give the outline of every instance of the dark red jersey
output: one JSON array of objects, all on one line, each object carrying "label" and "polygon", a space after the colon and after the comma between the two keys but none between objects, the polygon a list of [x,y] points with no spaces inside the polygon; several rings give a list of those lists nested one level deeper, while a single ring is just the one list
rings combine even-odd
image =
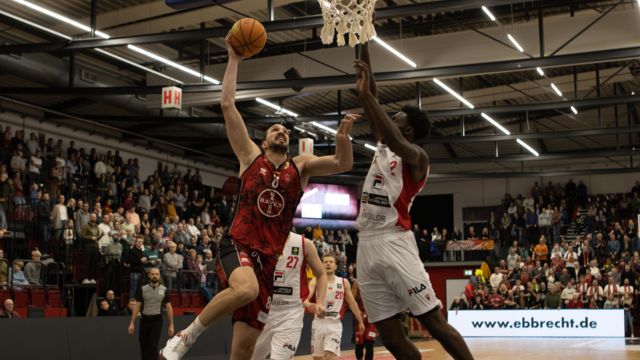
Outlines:
[{"label": "dark red jersey", "polygon": [[256,158],[241,176],[241,183],[236,210],[230,229],[230,235],[235,242],[252,250],[258,251],[267,256],[279,256],[282,252],[289,234],[296,209],[302,194],[300,174],[290,157],[277,168],[262,154]]}]

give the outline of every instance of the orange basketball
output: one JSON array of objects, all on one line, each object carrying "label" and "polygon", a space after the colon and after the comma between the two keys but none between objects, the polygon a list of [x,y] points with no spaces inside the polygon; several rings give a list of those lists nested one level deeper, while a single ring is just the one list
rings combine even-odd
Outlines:
[{"label": "orange basketball", "polygon": [[264,27],[258,20],[251,18],[244,18],[237,21],[230,30],[230,42],[236,53],[241,56],[248,58],[260,52],[265,46],[267,39],[267,35]]}]

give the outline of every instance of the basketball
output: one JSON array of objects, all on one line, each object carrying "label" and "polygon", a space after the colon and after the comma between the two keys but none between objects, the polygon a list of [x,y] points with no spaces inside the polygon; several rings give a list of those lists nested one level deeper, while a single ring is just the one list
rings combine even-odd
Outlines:
[{"label": "basketball", "polygon": [[266,43],[267,37],[266,31],[264,27],[258,20],[251,18],[244,18],[237,21],[232,27],[230,31],[230,42],[236,53],[237,54],[243,57],[248,58],[260,52],[264,47]]}]

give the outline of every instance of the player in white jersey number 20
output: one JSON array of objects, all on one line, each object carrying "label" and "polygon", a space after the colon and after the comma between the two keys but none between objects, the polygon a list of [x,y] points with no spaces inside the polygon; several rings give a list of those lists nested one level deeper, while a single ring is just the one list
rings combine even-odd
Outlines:
[{"label": "player in white jersey number 20", "polygon": [[[305,266],[309,265],[319,286],[316,294],[317,298],[324,298],[326,290],[327,276],[314,244],[300,235],[291,232],[274,271],[274,278],[272,298],[266,324],[255,345],[252,360],[290,360],[295,355],[302,331],[305,308],[310,308],[311,304],[307,301],[309,290]],[[317,317],[324,317],[325,309],[323,303],[312,307]]]},{"label": "player in white jersey number 20", "polygon": [[446,351],[456,360],[469,360],[474,359],[464,340],[457,330],[448,324],[441,312],[441,303],[437,298],[430,283],[429,276],[420,260],[411,227],[410,207],[414,198],[423,188],[429,173],[429,159],[424,149],[416,141],[427,138],[429,131],[429,118],[419,108],[406,106],[391,119],[378,102],[375,85],[369,65],[368,49],[366,45],[362,47],[361,60],[355,60],[357,76],[356,89],[360,96],[365,114],[378,145],[370,168],[364,183],[359,216],[356,223],[359,230],[358,258],[358,281],[365,309],[371,322],[375,324],[386,348],[398,359],[408,360],[421,359],[421,354],[412,342],[403,333],[401,323],[397,315],[407,309],[426,327],[431,336],[440,342]]},{"label": "player in white jersey number 20", "polygon": [[[340,355],[340,347],[342,335],[342,320],[345,309],[345,300],[357,321],[358,325],[356,333],[361,334],[364,332],[364,326],[360,310],[354,297],[348,280],[334,275],[337,268],[337,259],[332,255],[326,255],[323,259],[323,263],[327,276],[326,294],[324,298],[324,305],[326,312],[324,318],[315,317],[312,324],[312,336],[311,340],[312,354],[314,360],[325,360],[332,359]],[[310,282],[309,287],[311,291],[322,284],[316,286],[315,279]],[[319,296],[317,303],[322,303]]]}]

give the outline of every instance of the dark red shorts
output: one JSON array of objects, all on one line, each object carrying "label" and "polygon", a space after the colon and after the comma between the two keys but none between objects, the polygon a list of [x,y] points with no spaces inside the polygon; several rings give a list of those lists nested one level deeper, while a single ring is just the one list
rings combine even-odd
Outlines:
[{"label": "dark red shorts", "polygon": [[229,237],[224,237],[220,241],[218,259],[216,268],[223,289],[228,286],[228,278],[236,268],[245,266],[252,267],[258,281],[259,287],[259,293],[257,298],[248,304],[235,310],[232,315],[232,322],[240,321],[246,323],[252,327],[261,330],[263,329],[268,315],[271,299],[273,280],[273,275],[277,262],[277,258],[264,256],[260,252],[245,248],[239,244],[235,243]]},{"label": "dark red shorts", "polygon": [[[366,314],[364,320],[364,326],[365,328],[364,333],[360,334],[356,333],[355,337],[355,341],[357,345],[363,345],[369,342],[374,342],[376,337],[376,328],[374,324],[368,322]],[[354,333],[355,331],[357,329],[354,329]]]}]

